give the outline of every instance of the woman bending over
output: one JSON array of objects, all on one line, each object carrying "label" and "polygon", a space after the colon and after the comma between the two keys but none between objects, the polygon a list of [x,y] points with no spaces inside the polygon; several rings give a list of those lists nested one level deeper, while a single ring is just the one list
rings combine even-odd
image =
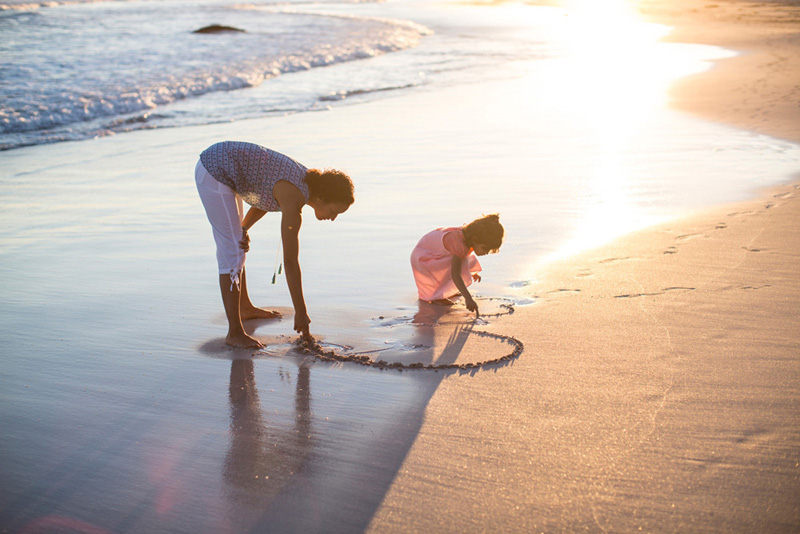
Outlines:
[{"label": "woman bending over", "polygon": [[[302,221],[302,208],[307,205],[312,207],[318,220],[334,220],[354,202],[352,181],[346,174],[335,170],[320,171],[309,169],[285,155],[252,143],[227,141],[214,144],[201,153],[195,172],[197,188],[212,228],[216,245],[220,288],[228,323],[227,344],[235,347],[248,348],[261,348],[263,344],[245,332],[241,321],[249,319],[280,317],[277,312],[265,310],[254,306],[248,297],[245,273],[245,253],[249,251],[248,230],[267,212],[281,212],[281,233],[286,278],[295,313],[293,330],[309,338],[309,318],[304,300],[299,255],[299,232]],[[243,202],[251,206],[245,215],[243,209]]]}]

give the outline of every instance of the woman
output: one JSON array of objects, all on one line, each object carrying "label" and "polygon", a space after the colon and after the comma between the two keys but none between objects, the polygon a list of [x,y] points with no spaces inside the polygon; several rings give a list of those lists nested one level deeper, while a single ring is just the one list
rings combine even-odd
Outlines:
[{"label": "woman", "polygon": [[[244,264],[250,241],[248,231],[265,213],[280,211],[285,274],[295,312],[294,330],[309,338],[309,319],[303,295],[301,272],[298,259],[299,247],[298,235],[302,221],[302,209],[306,204],[312,207],[318,220],[334,220],[354,202],[352,181],[345,173],[333,170],[310,170],[285,155],[252,143],[226,141],[212,145],[201,154],[195,170],[197,188],[212,227],[216,244],[220,286],[224,306],[229,326],[226,344],[242,348],[262,348],[263,344],[246,333],[241,322],[248,319],[280,317],[279,313],[254,307],[247,294]],[[243,217],[243,201],[251,206]]]}]

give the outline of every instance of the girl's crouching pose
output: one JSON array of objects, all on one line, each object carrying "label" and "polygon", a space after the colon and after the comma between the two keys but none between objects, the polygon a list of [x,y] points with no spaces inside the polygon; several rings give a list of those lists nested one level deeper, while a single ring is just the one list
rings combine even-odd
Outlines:
[{"label": "girl's crouching pose", "polygon": [[437,304],[453,305],[449,298],[460,293],[465,299],[467,310],[478,312],[478,307],[467,288],[474,281],[481,281],[478,273],[482,270],[476,255],[480,256],[499,251],[505,231],[500,223],[498,214],[484,216],[462,227],[439,228],[428,233],[421,238],[411,254],[411,264],[420,299]]}]

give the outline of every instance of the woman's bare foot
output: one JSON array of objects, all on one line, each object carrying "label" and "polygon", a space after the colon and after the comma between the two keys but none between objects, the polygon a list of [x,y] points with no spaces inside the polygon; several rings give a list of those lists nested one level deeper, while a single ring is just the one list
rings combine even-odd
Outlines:
[{"label": "woman's bare foot", "polygon": [[251,307],[242,307],[240,311],[241,320],[262,319],[277,319],[283,317],[280,313],[276,311],[261,309],[263,308]]},{"label": "woman's bare foot", "polygon": [[447,306],[452,306],[455,304],[452,300],[448,299],[438,299],[430,302],[433,304]]},{"label": "woman's bare foot", "polygon": [[230,346],[237,348],[259,349],[265,347],[262,343],[256,339],[251,337],[245,333],[239,334],[228,334],[226,338],[226,343]]}]

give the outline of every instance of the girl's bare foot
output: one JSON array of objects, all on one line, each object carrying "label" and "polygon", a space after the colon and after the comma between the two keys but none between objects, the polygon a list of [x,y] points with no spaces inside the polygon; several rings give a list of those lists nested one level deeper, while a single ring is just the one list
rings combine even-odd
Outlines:
[{"label": "girl's bare foot", "polygon": [[448,299],[438,299],[430,302],[433,304],[447,306],[452,306],[455,304],[452,300]]},{"label": "girl's bare foot", "polygon": [[226,338],[226,343],[230,346],[237,348],[259,349],[265,347],[262,343],[256,339],[244,333],[239,334],[228,334]]},{"label": "girl's bare foot", "polygon": [[260,319],[277,319],[283,316],[278,312],[255,307],[249,307],[245,308],[243,307],[240,311],[241,320]]}]

